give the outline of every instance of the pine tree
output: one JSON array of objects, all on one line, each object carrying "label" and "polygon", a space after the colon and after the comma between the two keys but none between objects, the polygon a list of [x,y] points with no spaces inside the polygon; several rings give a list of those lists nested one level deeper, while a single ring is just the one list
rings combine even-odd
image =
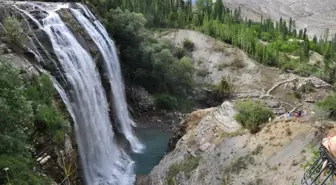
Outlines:
[{"label": "pine tree", "polygon": [[294,19],[292,22],[292,29],[296,30],[296,24]]},{"label": "pine tree", "polygon": [[292,32],[292,27],[293,21],[291,17],[290,16],[289,23],[289,29],[288,29],[290,36]]},{"label": "pine tree", "polygon": [[216,0],[214,8],[214,15],[213,19],[217,19],[221,21],[222,23],[222,18],[224,17],[222,17],[224,6],[222,0]]},{"label": "pine tree", "polygon": [[259,28],[258,37],[260,40],[262,35],[263,29],[263,15],[261,15],[260,27]]},{"label": "pine tree", "polygon": [[301,29],[300,28],[298,38],[301,39],[303,38],[303,30]]},{"label": "pine tree", "polygon": [[282,36],[283,40],[287,40],[286,39],[288,33],[288,29],[286,25],[286,23],[284,20],[283,24],[281,34],[282,32]]},{"label": "pine tree", "polygon": [[309,40],[307,39],[306,39],[304,41],[304,53],[305,57],[309,58],[309,46],[310,48],[309,44]]},{"label": "pine tree", "polygon": [[334,37],[333,37],[331,42],[332,46],[332,51],[335,52],[336,52],[336,35],[335,33]]},{"label": "pine tree", "polygon": [[303,40],[305,40],[307,37],[307,30],[308,29],[304,28],[303,36]]},{"label": "pine tree", "polygon": [[329,28],[326,28],[324,31],[324,42],[327,42],[328,41],[329,33]]},{"label": "pine tree", "polygon": [[293,37],[296,38],[297,36],[297,32],[295,28],[292,33]]},{"label": "pine tree", "polygon": [[315,43],[316,45],[317,41],[317,36],[315,34],[313,38],[313,43]]}]

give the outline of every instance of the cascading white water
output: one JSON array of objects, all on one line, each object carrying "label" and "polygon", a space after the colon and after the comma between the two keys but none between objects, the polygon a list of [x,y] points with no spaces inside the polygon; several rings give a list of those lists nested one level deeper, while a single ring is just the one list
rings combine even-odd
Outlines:
[{"label": "cascading white water", "polygon": [[[97,20],[95,18],[91,12],[82,5],[78,4],[84,12],[88,17],[87,19],[78,9],[71,9],[72,13],[90,36],[98,47],[103,56],[104,60],[104,69],[108,76],[111,88],[115,113],[118,123],[121,127],[122,132],[127,140],[130,142],[133,151],[137,152],[141,152],[144,147],[132,133],[132,126],[133,122],[129,115],[125,95],[125,90],[122,78],[119,62],[114,43],[109,37],[109,36],[102,24]],[[88,18],[89,18],[94,21],[95,26],[91,22]]]},{"label": "cascading white water", "polygon": [[[125,152],[116,145],[109,115],[107,99],[101,81],[100,76],[97,70],[93,59],[89,54],[78,42],[74,36],[61,19],[56,10],[62,7],[51,10],[37,5],[32,5],[49,13],[48,16],[42,20],[41,28],[46,32],[50,39],[55,53],[65,73],[66,83],[70,84],[72,90],[66,93],[59,83],[55,81],[55,85],[68,109],[75,123],[76,138],[80,156],[84,178],[87,185],[130,185],[134,183],[135,177],[133,170],[133,162]],[[130,125],[123,127],[124,134],[131,144],[134,149],[141,149],[141,145],[132,134]],[[120,68],[116,67],[115,60],[114,64],[106,64],[105,67],[111,66],[107,71],[112,70],[118,70],[111,80],[118,80],[112,88],[123,88],[121,77],[115,77],[120,74]],[[127,107],[121,107],[121,110],[127,111]],[[115,96],[114,100],[120,98]],[[35,19],[31,15],[30,19]],[[123,98],[125,94],[119,96]]]}]

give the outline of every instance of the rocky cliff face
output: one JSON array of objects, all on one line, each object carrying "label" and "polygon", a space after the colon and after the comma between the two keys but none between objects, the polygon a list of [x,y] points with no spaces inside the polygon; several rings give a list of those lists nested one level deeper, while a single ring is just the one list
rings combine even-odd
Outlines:
[{"label": "rocky cliff face", "polygon": [[311,151],[306,150],[309,144],[316,145],[321,137],[321,133],[314,128],[310,126],[309,121],[304,120],[280,121],[276,121],[269,123],[257,135],[251,135],[246,131],[241,129],[232,117],[235,113],[231,102],[225,102],[219,107],[196,111],[190,114],[187,122],[186,133],[177,143],[175,149],[167,155],[161,161],[146,178],[140,179],[138,185],[187,185],[191,184],[198,185],[210,184],[214,185],[233,184],[264,184],[266,185],[276,183],[282,185],[286,185],[290,183],[299,184],[304,170],[299,166],[306,163],[311,158]]},{"label": "rocky cliff face", "polygon": [[[51,73],[51,75],[61,82],[66,82],[64,78],[64,74],[62,69],[53,50],[50,40],[46,33],[40,29],[41,20],[46,17],[47,13],[41,10],[28,2],[20,2],[2,1],[0,4],[0,60],[11,64],[20,70],[22,76],[29,80],[35,75],[40,75],[45,70]],[[77,160],[78,156],[76,149],[77,149],[74,132],[71,132],[64,136],[65,139],[63,144],[54,144],[50,139],[45,137],[41,134],[34,139],[33,147],[36,148],[36,165],[40,171],[39,172],[52,178],[55,182],[67,184],[83,184],[80,174],[80,168]],[[98,66],[102,63],[103,59],[100,55],[97,47],[83,29],[79,25],[68,9],[60,9],[59,14],[64,21],[75,34],[80,43],[95,59]],[[2,25],[8,17],[16,17],[21,23],[22,34],[19,42],[14,42],[7,37],[9,31]],[[37,3],[37,5],[53,9],[56,4],[50,3]],[[24,12],[28,12],[38,21],[35,21]],[[64,83],[63,87],[68,88]]]},{"label": "rocky cliff face", "polygon": [[[147,177],[138,180],[138,184],[143,185],[149,184],[154,185],[200,185],[209,184],[213,185],[234,184],[278,184],[299,184],[304,171],[299,165],[306,163],[310,158],[311,152],[306,150],[309,144],[317,144],[322,133],[313,127],[310,118],[313,114],[314,102],[322,98],[331,91],[332,87],[323,81],[315,77],[302,77],[294,74],[283,72],[278,69],[263,66],[248,58],[244,52],[196,32],[184,30],[165,32],[163,37],[173,40],[176,45],[182,45],[183,39],[189,39],[196,45],[192,55],[195,62],[201,58],[202,62],[193,63],[197,69],[209,71],[206,76],[196,76],[199,82],[206,84],[217,84],[223,76],[234,86],[235,91],[232,100],[226,101],[220,106],[192,112],[186,120],[182,122],[181,132],[175,137],[176,145],[170,143],[172,151],[157,165]],[[235,112],[233,105],[235,101],[246,98],[263,100],[278,116],[274,121],[266,124],[262,131],[257,134],[253,135],[242,129],[234,119]],[[309,113],[306,117],[295,120],[286,120],[282,114],[302,108]],[[238,55],[241,65],[237,66],[233,63]],[[218,68],[222,63],[224,67]]]}]

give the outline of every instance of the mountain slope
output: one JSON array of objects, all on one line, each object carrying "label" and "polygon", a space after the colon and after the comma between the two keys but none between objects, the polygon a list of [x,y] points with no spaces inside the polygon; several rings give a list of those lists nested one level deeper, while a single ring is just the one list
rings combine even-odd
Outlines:
[{"label": "mountain slope", "polygon": [[[190,185],[188,184],[199,185],[209,184],[213,185],[234,184],[262,184],[266,185],[273,184],[285,185],[293,183],[299,184],[303,174],[300,164],[305,164],[311,159],[311,151],[307,150],[309,144],[317,145],[321,137],[321,132],[311,126],[313,123],[310,118],[314,116],[314,104],[310,103],[316,101],[331,92],[331,86],[316,77],[302,77],[294,74],[282,72],[281,70],[263,66],[248,58],[244,52],[195,31],[183,30],[165,32],[163,37],[171,39],[176,45],[181,45],[184,39],[190,39],[195,45],[192,55],[196,69],[208,70],[207,76],[196,76],[198,83],[217,84],[222,77],[229,79],[235,90],[233,97],[230,101],[226,101],[220,106],[196,111],[191,113],[187,119],[181,122],[186,131],[176,144],[175,149],[164,157],[148,176],[138,181],[138,185]],[[264,128],[258,133],[253,135],[242,129],[238,123],[233,118],[235,114],[234,105],[235,101],[248,98],[261,100],[266,103],[278,116],[275,121],[265,124]],[[299,119],[287,120],[281,115],[288,111],[293,111],[297,109],[307,110],[307,116]],[[242,65],[236,66],[233,61],[238,56]],[[300,88],[311,87],[310,91],[300,92]],[[225,62],[227,65],[219,70],[217,65]],[[294,93],[300,93],[301,97],[296,97]],[[203,62],[197,62],[201,57]]]},{"label": "mountain slope", "polygon": [[288,20],[291,16],[296,22],[297,28],[302,29],[307,27],[309,36],[314,36],[315,34],[319,37],[327,27],[330,29],[330,36],[336,33],[336,23],[333,18],[336,14],[336,1],[330,0],[319,1],[311,0],[303,0],[299,1],[291,0],[223,0],[224,4],[230,8],[234,8],[241,7],[243,15],[250,19],[260,21],[260,15],[264,15],[264,17],[269,17],[274,20],[278,20],[282,17]]},{"label": "mountain slope", "polygon": [[[315,77],[303,77],[290,73],[284,72],[276,68],[264,66],[249,58],[246,53],[241,50],[198,32],[189,30],[171,30],[161,33],[163,37],[168,39],[178,46],[182,46],[185,39],[191,40],[194,44],[194,49],[191,53],[195,68],[198,72],[195,76],[196,82],[202,85],[217,85],[223,78],[233,86],[234,92],[233,99],[240,99],[251,98],[262,99],[278,114],[282,114],[294,108],[305,107],[310,107],[310,102],[318,98],[322,98],[330,92],[331,86],[323,81]],[[312,85],[319,91],[305,92],[301,92],[303,87],[307,85]],[[300,95],[300,97],[295,96]]]}]

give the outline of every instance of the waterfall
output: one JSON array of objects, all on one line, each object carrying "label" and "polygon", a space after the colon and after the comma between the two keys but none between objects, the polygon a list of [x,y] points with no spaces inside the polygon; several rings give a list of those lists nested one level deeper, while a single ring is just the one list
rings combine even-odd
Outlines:
[{"label": "waterfall", "polygon": [[109,38],[108,34],[105,29],[99,21],[94,18],[92,13],[82,5],[78,4],[87,16],[92,20],[94,20],[94,26],[90,20],[85,17],[79,10],[75,9],[70,9],[78,21],[84,28],[94,41],[98,47],[103,56],[104,60],[104,67],[105,71],[108,76],[111,88],[112,94],[115,113],[117,119],[115,120],[121,125],[121,130],[126,138],[130,142],[132,149],[136,152],[140,152],[143,150],[143,146],[139,142],[132,133],[132,124],[134,124],[128,113],[125,95],[125,90],[122,78],[121,71],[118,58],[115,47],[113,41]]},{"label": "waterfall", "polygon": [[[37,4],[31,3],[34,8],[48,13],[47,17],[43,18],[39,27],[47,33],[59,63],[63,70],[65,81],[61,82],[54,80],[54,84],[62,98],[73,119],[79,154],[81,161],[84,180],[87,185],[132,185],[136,179],[133,171],[134,163],[129,157],[115,142],[111,122],[109,115],[109,108],[105,91],[102,85],[101,78],[94,61],[91,55],[82,47],[73,34],[62,20],[56,11],[62,8],[68,8],[68,4],[56,5],[56,8],[48,5],[44,6]],[[82,25],[95,42],[104,58],[104,68],[109,80],[111,86],[112,94],[117,120],[125,137],[130,143],[133,150],[139,152],[143,147],[132,132],[132,121],[128,113],[123,83],[119,63],[114,45],[103,26],[96,20],[93,25],[79,10],[71,10],[76,18]],[[19,10],[26,14],[29,18],[38,23],[40,22],[27,11],[23,11]],[[71,90],[65,91],[61,84],[71,85]]]}]

